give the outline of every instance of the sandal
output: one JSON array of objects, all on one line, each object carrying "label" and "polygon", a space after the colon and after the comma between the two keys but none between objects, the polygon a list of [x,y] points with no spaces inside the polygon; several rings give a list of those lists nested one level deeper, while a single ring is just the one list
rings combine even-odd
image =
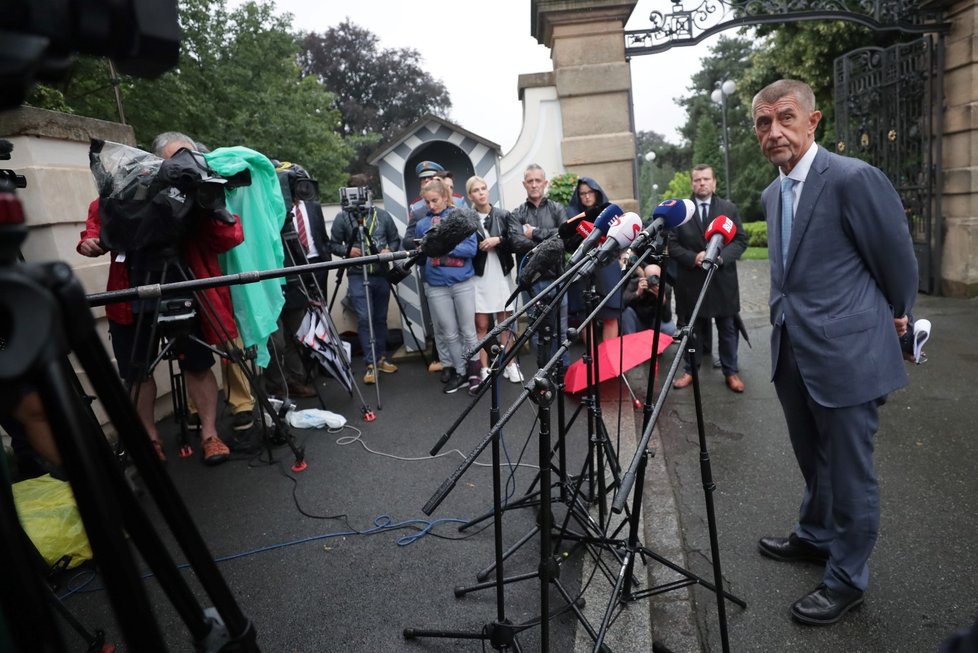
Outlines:
[{"label": "sandal", "polygon": [[158,458],[161,462],[166,462],[167,458],[161,441],[157,439],[151,439],[151,443],[156,454]]},{"label": "sandal", "polygon": [[230,457],[230,451],[226,444],[218,437],[212,436],[202,441],[202,446],[203,462],[207,465],[217,465],[228,461]]}]

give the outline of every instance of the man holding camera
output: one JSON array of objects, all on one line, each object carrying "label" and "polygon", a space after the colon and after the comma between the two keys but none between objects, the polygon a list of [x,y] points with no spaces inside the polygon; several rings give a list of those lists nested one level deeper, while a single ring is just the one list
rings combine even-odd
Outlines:
[{"label": "man holding camera", "polygon": [[[374,207],[369,198],[369,176],[357,173],[348,179],[348,187],[340,191],[343,207],[332,223],[330,247],[333,253],[346,259],[400,250],[400,237],[393,219],[387,211]],[[366,367],[363,383],[370,385],[376,383],[376,372],[393,373],[399,368],[385,359],[387,344],[387,316],[391,289],[386,277],[386,265],[373,263],[366,266],[354,266],[347,270],[349,294],[358,320],[358,334]]]},{"label": "man holding camera", "polygon": [[[138,300],[131,303],[110,304],[106,308],[113,349],[121,376],[130,383],[136,409],[160,459],[166,461],[166,456],[155,425],[154,410],[157,393],[156,381],[148,368],[158,344],[149,340],[158,307]],[[217,434],[216,423],[218,387],[212,368],[214,360],[210,350],[192,338],[181,338],[179,364],[185,375],[188,392],[199,410],[203,461],[210,466],[229,460],[230,450]],[[216,254],[229,250],[244,241],[241,223],[236,219],[231,223],[218,220],[195,208],[189,233],[178,246],[181,260],[198,279],[221,275]],[[199,311],[206,312],[212,309],[221,328],[217,328],[206,317],[193,324],[191,333],[205,342],[219,346],[237,335],[228,287],[203,290],[201,300],[208,307],[198,306]],[[155,268],[157,253],[138,252],[112,252],[107,290],[120,290],[144,283],[140,276]],[[100,241],[101,223],[99,199],[91,203],[85,229],[76,250],[84,256],[96,257],[106,253]],[[155,144],[163,158],[171,158],[180,148],[196,149],[191,138],[169,131],[157,137]]]}]

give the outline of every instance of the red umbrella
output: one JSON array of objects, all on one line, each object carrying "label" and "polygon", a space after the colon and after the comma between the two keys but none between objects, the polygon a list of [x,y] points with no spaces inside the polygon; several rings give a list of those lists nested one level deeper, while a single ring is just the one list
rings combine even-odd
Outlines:
[{"label": "red umbrella", "polygon": [[[602,342],[598,346],[599,383],[619,376],[624,372],[633,368],[649,360],[652,354],[653,330],[649,329]],[[576,393],[587,388],[587,370],[583,358],[569,365],[565,377],[565,388],[567,392]],[[673,337],[660,333],[658,345],[658,354],[661,354],[673,341]]]}]

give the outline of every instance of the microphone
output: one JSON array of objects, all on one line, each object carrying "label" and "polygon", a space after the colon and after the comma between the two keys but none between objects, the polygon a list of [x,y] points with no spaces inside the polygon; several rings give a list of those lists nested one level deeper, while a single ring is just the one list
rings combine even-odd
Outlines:
[{"label": "microphone", "polygon": [[449,212],[440,222],[425,233],[419,246],[422,253],[430,258],[436,258],[448,255],[454,248],[471,235],[477,231],[479,221],[478,214],[470,208],[457,208]]},{"label": "microphone", "polygon": [[705,233],[708,243],[705,255],[701,265],[704,269],[709,270],[715,263],[721,248],[729,244],[736,234],[736,226],[732,220],[726,216],[720,215],[711,222]]},{"label": "microphone", "polygon": [[563,263],[564,247],[562,239],[558,236],[554,235],[541,242],[524,256],[518,276],[517,287],[504,305],[509,306],[518,296],[520,292],[530,290],[535,282],[543,278],[555,278],[561,272]]},{"label": "microphone", "polygon": [[663,201],[654,209],[651,222],[643,231],[638,234],[631,245],[631,249],[639,254],[656,241],[662,230],[667,229],[672,230],[691,220],[697,211],[695,205],[690,199],[669,199]]},{"label": "microphone", "polygon": [[601,245],[593,259],[581,268],[580,274],[584,276],[588,275],[596,268],[602,267],[621,251],[627,249],[641,231],[642,221],[639,215],[633,212],[628,212],[612,219],[607,238]]},{"label": "microphone", "polygon": [[568,265],[573,266],[582,260],[586,254],[592,250],[608,232],[613,219],[622,215],[624,212],[617,204],[611,203],[606,206],[594,220],[594,228],[584,239],[581,244],[571,257]]}]

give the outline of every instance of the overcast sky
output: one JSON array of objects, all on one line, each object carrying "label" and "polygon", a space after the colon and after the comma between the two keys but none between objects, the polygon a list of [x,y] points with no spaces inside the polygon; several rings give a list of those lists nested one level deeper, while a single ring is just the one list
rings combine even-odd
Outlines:
[{"label": "overcast sky", "polygon": [[[445,22],[432,19],[436,5],[395,0],[356,0],[342,3],[332,0],[275,0],[278,13],[291,12],[295,30],[322,32],[348,18],[377,35],[382,48],[410,47],[419,51],[430,74],[446,85],[453,103],[448,118],[460,126],[502,146],[504,154],[512,147],[519,135],[522,121],[522,106],[517,96],[518,74],[552,71],[549,49],[537,43],[530,33],[530,0],[447,1],[436,6],[444,12]],[[675,48],[665,53],[635,57],[631,63],[636,125],[639,131],[650,130],[663,134],[670,142],[680,142],[676,130],[686,118],[674,99],[688,94],[689,78],[697,71],[715,38],[694,47]],[[641,29],[649,26],[648,15],[653,8],[668,9],[670,0],[639,0],[626,29]]]}]

